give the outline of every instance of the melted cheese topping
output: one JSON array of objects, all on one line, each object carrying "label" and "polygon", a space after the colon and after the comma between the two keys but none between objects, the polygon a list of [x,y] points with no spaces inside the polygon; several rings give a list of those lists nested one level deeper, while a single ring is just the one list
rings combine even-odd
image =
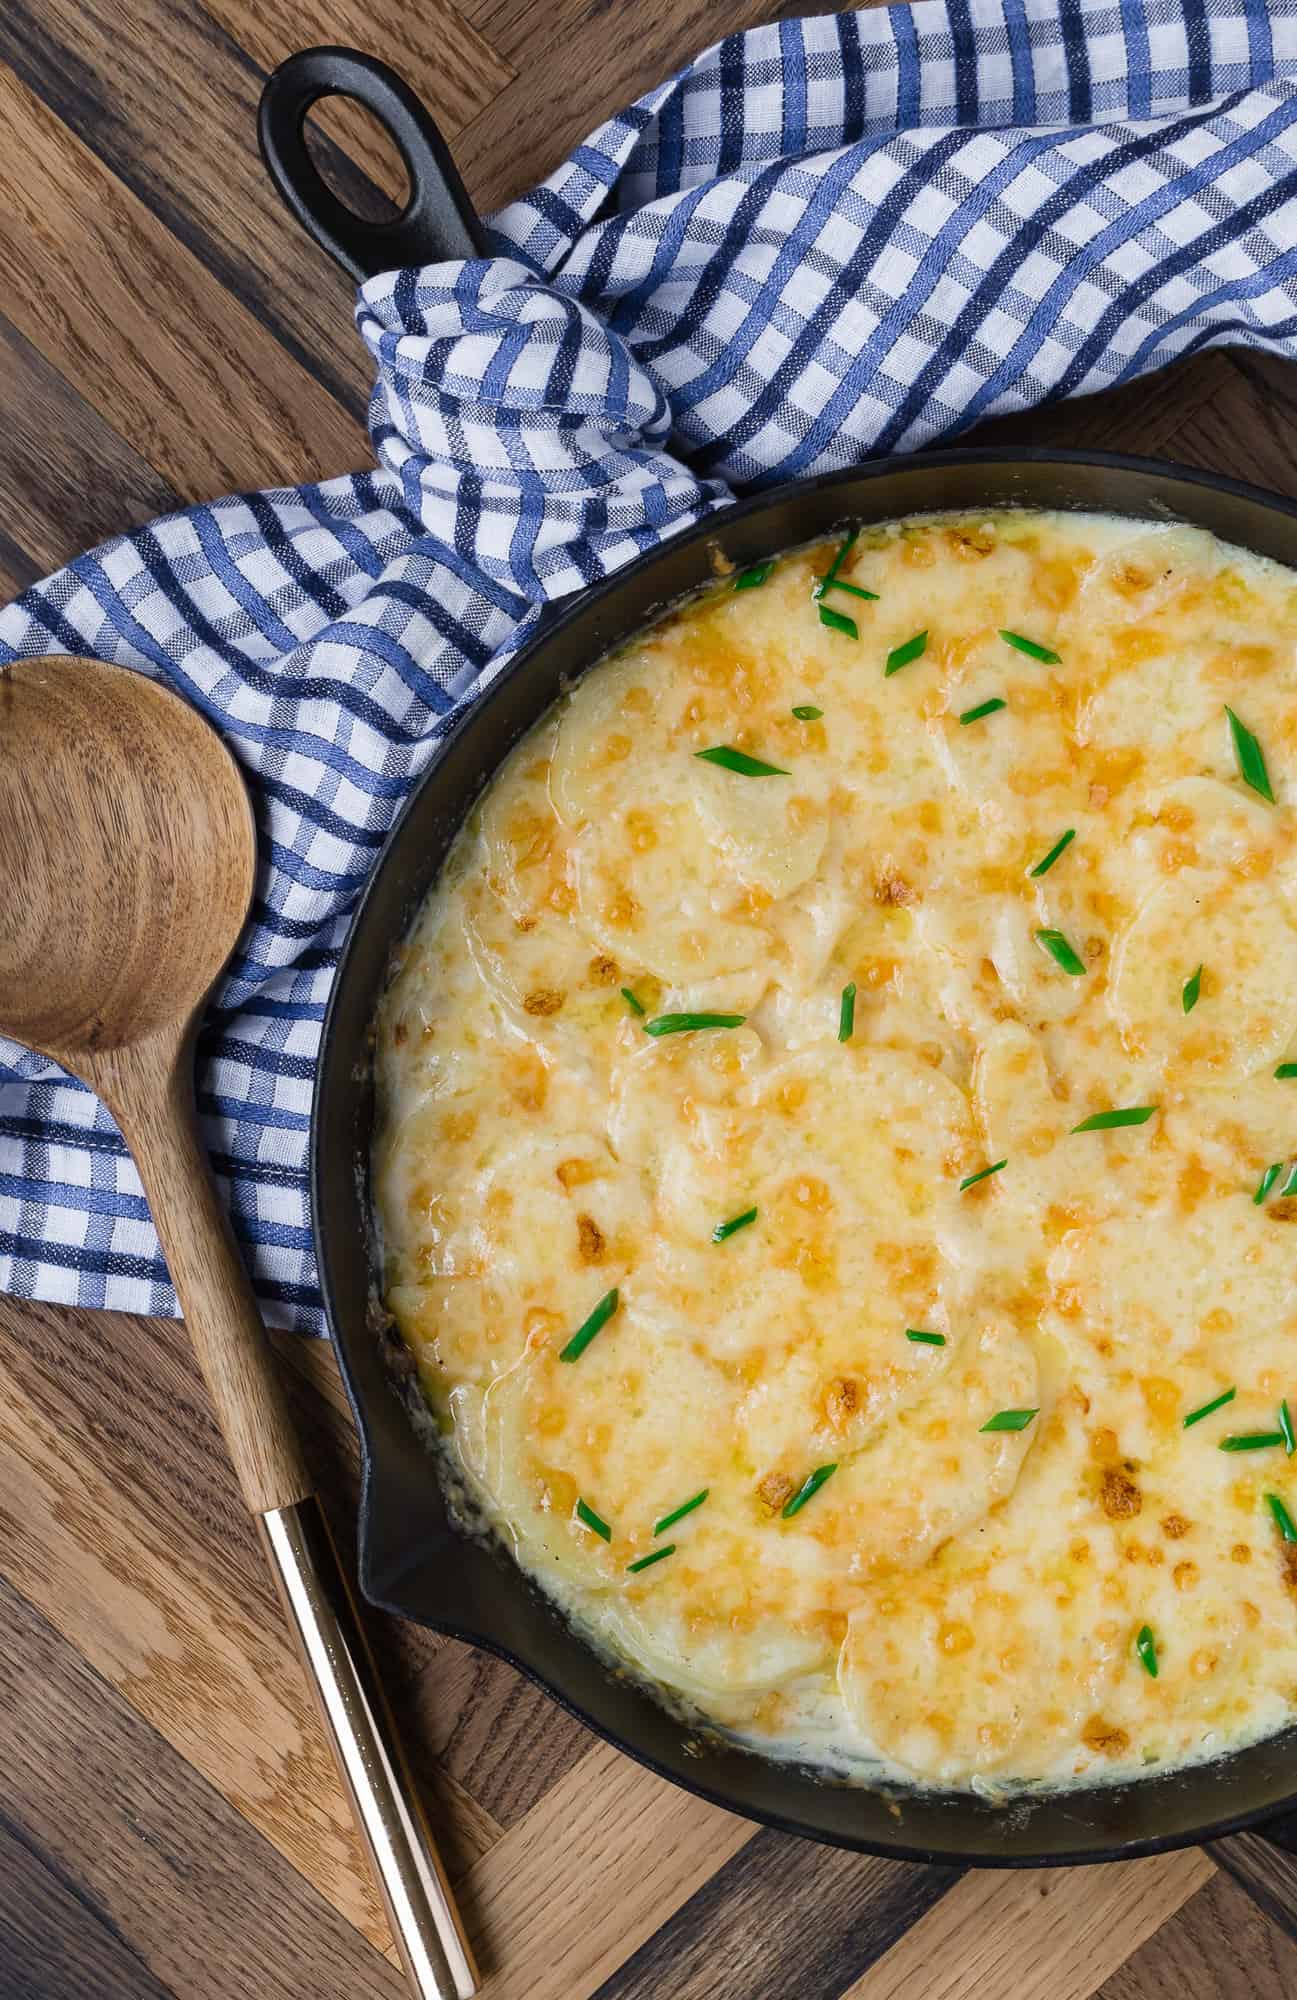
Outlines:
[{"label": "melted cheese topping", "polygon": [[[1297,1513],[1297,1458],[1218,1449],[1228,1434],[1275,1430],[1280,1398],[1297,1398],[1294,1195],[1251,1199],[1265,1167],[1297,1155],[1297,1083],[1274,1078],[1297,1035],[1297,579],[1196,531],[1094,517],[1003,513],[909,522],[862,533],[840,575],[878,598],[829,594],[859,638],[821,624],[811,594],[834,549],[785,556],[761,588],[721,591],[665,620],[587,676],[509,758],[469,820],[403,951],[378,1024],[375,1180],[390,1310],[415,1356],[458,1478],[525,1567],[600,1644],[692,1709],[770,1751],[945,1786],[1093,1780],[1207,1756],[1287,1721],[1297,1694],[1297,1547],[1281,1540],[1266,1495]],[[1243,782],[1225,715],[1227,701],[1263,747],[1277,804]],[[744,1016],[740,1027],[650,1036],[621,989],[653,1017],[698,1010]],[[619,1307],[576,1361],[561,1350],[613,1287]],[[784,773],[746,777],[693,753],[733,745]],[[1139,1127],[1074,1133],[1096,1111],[1156,1106]],[[1039,931],[1060,931],[1085,969],[1069,973],[1040,945]],[[888,677],[887,653],[923,630],[926,650]],[[783,1512],[815,1467],[837,1468],[799,1510]],[[1184,1415],[1231,1387],[1234,1401],[1186,1430]],[[1038,1412],[1021,1431],[983,1428],[1004,1409]],[[707,1499],[660,1536],[654,1524],[705,1488]],[[1007,629],[1059,655],[1044,663],[1004,642]],[[753,1207],[757,1219],[717,1244],[715,1226]],[[1045,874],[1030,872],[1068,828],[1076,836]],[[856,989],[851,1039],[839,1040],[841,995]],[[1151,1677],[1134,1643],[1147,1625],[1160,1671]],[[1007,706],[973,723],[957,718],[994,696]],[[1182,989],[1201,964],[1200,1000],[1186,1013]]]}]

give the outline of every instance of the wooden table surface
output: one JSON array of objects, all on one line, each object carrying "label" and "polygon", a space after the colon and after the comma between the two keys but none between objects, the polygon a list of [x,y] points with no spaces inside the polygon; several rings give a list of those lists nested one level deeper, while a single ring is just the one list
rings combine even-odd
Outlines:
[{"label": "wooden table surface", "polygon": [[[132,0],[4,0],[0,39],[0,600],[93,542],[171,506],[241,486],[296,482],[365,464],[367,367],[351,323],[351,291],[283,215],[265,182],[252,136],[264,71],[296,46],[338,40],[391,57],[435,108],[479,204],[494,205],[531,182],[601,117],[718,35],[782,11],[767,0]],[[0,1994],[19,2000],[398,2000],[404,1989],[263,1567],[178,1325],[0,1302]],[[1278,2000],[1297,1991],[1297,1944],[1261,1912],[1271,1852],[1256,1839],[1104,1869],[968,1875],[852,1856],[755,1829],[666,1786],[596,1740],[510,1670],[456,1644],[374,1617],[375,1638],[497,2000],[1060,2000]],[[1297,494],[1297,369],[1244,354],[1204,356],[1127,390],[983,429],[981,437],[1147,451],[1233,472]],[[331,1356],[322,1345],[278,1341],[334,1524],[346,1542],[356,1496],[355,1447]],[[363,125],[329,117],[330,130],[382,181],[388,165]]]}]

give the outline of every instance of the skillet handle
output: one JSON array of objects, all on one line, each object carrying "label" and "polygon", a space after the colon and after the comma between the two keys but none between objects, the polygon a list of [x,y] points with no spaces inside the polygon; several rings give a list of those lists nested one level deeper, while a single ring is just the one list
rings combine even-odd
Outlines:
[{"label": "skillet handle", "polygon": [[1226,1836],[1219,1840],[1205,1843],[1205,1852],[1220,1866],[1224,1868],[1291,1937],[1297,1938],[1297,1814],[1292,1814],[1264,1823],[1258,1828]]},{"label": "skillet handle", "polygon": [[[486,256],[488,252],[485,234],[438,127],[417,96],[395,71],[371,56],[336,45],[305,50],[283,61],[268,78],[259,103],[258,134],[264,162],[279,194],[311,237],[358,283],[396,267]],[[372,224],[357,215],[330,190],[308,155],[303,127],[310,108],[326,95],[352,98],[378,119],[398,147],[408,172],[411,197],[394,221]]]}]

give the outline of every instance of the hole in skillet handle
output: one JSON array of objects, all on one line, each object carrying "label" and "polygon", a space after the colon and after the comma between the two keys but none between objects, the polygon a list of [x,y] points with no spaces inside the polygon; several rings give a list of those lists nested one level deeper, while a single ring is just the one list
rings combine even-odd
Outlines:
[{"label": "hole in skillet handle", "polygon": [[[392,268],[488,255],[485,235],[446,145],[432,117],[404,80],[376,58],[342,47],[322,46],[297,53],[280,64],[266,81],[259,104],[258,131],[263,160],[278,193],[306,231],[357,283]],[[373,223],[354,213],[326,184],[308,153],[304,128],[308,112],[322,97],[341,96],[355,100],[384,126],[401,153],[409,179],[410,198],[395,220]]]}]

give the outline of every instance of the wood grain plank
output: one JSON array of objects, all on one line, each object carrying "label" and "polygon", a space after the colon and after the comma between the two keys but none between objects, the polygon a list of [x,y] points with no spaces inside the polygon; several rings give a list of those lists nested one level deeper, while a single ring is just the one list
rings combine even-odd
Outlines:
[{"label": "wood grain plank", "polygon": [[1099,1989],[1095,2000],[1288,2000],[1297,1990],[1297,1946],[1270,1922],[1244,1892],[1222,1869],[1185,1904],[1174,1920],[1160,1927]]},{"label": "wood grain plank", "polygon": [[410,1713],[419,1717],[419,1734],[440,1762],[501,1826],[512,1827],[591,1751],[597,1738],[515,1669],[472,1648],[450,1640],[426,1669],[411,1694]]},{"label": "wood grain plank", "polygon": [[1219,384],[1211,396],[1188,411],[1171,436],[1176,453],[1194,463],[1266,486],[1291,498],[1297,498],[1297,458],[1292,447],[1297,433],[1297,367],[1276,357],[1243,351],[1213,357],[1219,363]]},{"label": "wood grain plank", "polygon": [[962,2000],[1086,2000],[1118,1966],[1212,1878],[1215,1865],[1199,1850],[1191,1849],[1119,1865],[968,1874],[842,1996],[842,2000]]},{"label": "wood grain plank", "polygon": [[[832,2000],[920,1919],[958,1880],[958,1870],[923,1867],[846,1853],[762,1829],[689,1900],[670,1923],[653,1935],[602,1985],[595,2000],[655,2000],[667,1992],[676,2000],[756,2000],[793,1993],[801,2000]],[[721,1971],[717,1943],[727,1939]]]},{"label": "wood grain plank", "polygon": [[485,1969],[491,1973],[489,2000],[584,2000],[754,1834],[751,1825],[672,1786],[601,1744],[551,1788],[539,1804],[497,1842],[460,1883],[461,1902]]},{"label": "wood grain plank", "polygon": [[1258,1833],[1244,1832],[1217,1842],[1208,1843],[1205,1850],[1216,1863],[1225,1870],[1290,1937],[1297,1938],[1297,1855]]},{"label": "wood grain plank", "polygon": [[85,1894],[58,1876],[8,1825],[0,1822],[0,1991],[14,2000],[26,1995],[52,1993],[93,1995],[95,2000],[174,2000],[173,1989],[164,1987],[94,1908]]},{"label": "wood grain plank", "polygon": [[178,504],[175,490],[132,450],[7,319],[0,319],[0,380],[4,384],[5,416],[0,428],[0,514],[5,540],[18,556],[17,589],[109,537],[139,525]]},{"label": "wood grain plank", "polygon": [[[0,1570],[197,1770],[201,1771],[365,1935],[386,1946],[386,1928],[310,1698],[277,1607],[271,1614],[255,1596],[264,1587],[258,1567],[252,1595],[228,1562],[213,1563],[207,1543],[177,1502],[165,1507],[136,1501],[100,1459],[102,1433],[84,1442],[74,1421],[56,1419],[42,1401],[57,1405],[55,1384],[46,1382],[43,1401],[33,1394],[7,1341],[0,1344],[0,1449],[7,1466],[0,1502]],[[461,1864],[480,1849],[481,1814],[475,1807],[473,1821],[457,1831]],[[453,1805],[457,1788],[451,1783],[442,1794]],[[231,1524],[239,1516],[231,1489]],[[0,1306],[0,1328],[10,1308]]]},{"label": "wood grain plank", "polygon": [[[669,7],[614,7],[601,0],[481,0],[472,17],[490,42],[518,67],[518,76],[463,130],[455,154],[474,198],[489,209],[507,201],[552,170],[571,148],[613,112],[653,88],[722,36],[785,14],[815,14],[834,11],[828,0],[788,0],[788,4],[771,5],[769,0],[677,0]],[[520,148],[518,134],[525,133],[530,143]]]},{"label": "wood grain plank", "polygon": [[[259,0],[207,0],[208,14],[267,72],[291,53],[313,45],[332,43],[376,53],[398,70],[428,106],[450,141],[511,82],[516,72],[453,4],[440,0],[435,7],[386,8],[377,18],[373,0],[299,0],[289,12]],[[321,126],[380,188],[396,197],[406,180],[373,123],[354,106],[340,102],[322,111]]]},{"label": "wood grain plank", "polygon": [[[233,306],[247,311],[360,422],[367,402],[371,371],[352,323],[353,287],[287,215],[267,179],[257,151],[255,119],[263,73],[199,4],[121,6],[114,0],[7,0],[0,12],[0,56],[56,116],[219,282]],[[11,167],[22,159],[6,138],[4,153]],[[24,264],[37,247],[23,244]],[[263,462],[253,484],[265,484]],[[347,469],[345,458],[328,469]]]},{"label": "wood grain plank", "polygon": [[[335,2000],[340,1988],[358,2000],[398,2000],[406,1988],[398,1973],[89,1668],[20,1595],[0,1583],[0,1753],[10,1799],[8,1814],[22,1840],[84,1895],[162,1987],[173,1986],[189,2000],[231,2000],[251,1993],[261,2000]],[[128,1991],[149,1993],[147,1976]]]},{"label": "wood grain plank", "polygon": [[113,429],[185,502],[264,484],[292,484],[368,462],[368,440],[349,416],[220,285],[8,69],[0,67],[0,121],[10,140],[0,164],[0,255],[7,269],[5,308],[13,322],[59,371],[84,387],[88,400]]}]

